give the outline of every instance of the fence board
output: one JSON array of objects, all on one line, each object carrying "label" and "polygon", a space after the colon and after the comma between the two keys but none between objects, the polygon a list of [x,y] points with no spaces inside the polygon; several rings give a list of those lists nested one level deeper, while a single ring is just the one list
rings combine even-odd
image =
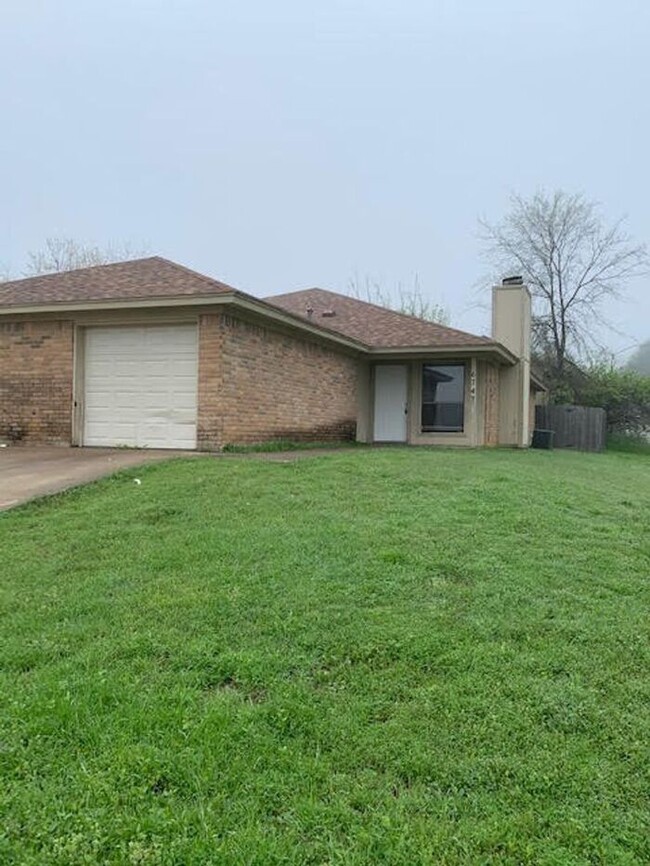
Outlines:
[{"label": "fence board", "polygon": [[560,448],[570,448],[586,451],[602,451],[606,445],[606,414],[603,408],[570,405],[544,405],[536,407],[535,416],[535,422],[536,428],[554,430],[554,446]]}]

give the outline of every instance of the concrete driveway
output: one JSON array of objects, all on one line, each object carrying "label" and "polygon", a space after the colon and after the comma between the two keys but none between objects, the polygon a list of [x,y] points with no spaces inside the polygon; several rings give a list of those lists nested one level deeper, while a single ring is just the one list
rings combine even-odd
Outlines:
[{"label": "concrete driveway", "polygon": [[115,472],[123,468],[166,459],[176,456],[190,456],[197,453],[165,450],[143,450],[88,448],[8,446],[0,448],[0,511],[37,497],[84,484]]}]

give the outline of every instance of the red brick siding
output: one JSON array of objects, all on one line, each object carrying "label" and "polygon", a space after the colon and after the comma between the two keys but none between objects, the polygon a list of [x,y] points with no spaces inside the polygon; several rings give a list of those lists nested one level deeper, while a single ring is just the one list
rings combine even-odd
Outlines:
[{"label": "red brick siding", "polygon": [[200,319],[199,402],[198,442],[200,448],[222,447],[229,443],[251,443],[277,438],[300,440],[334,440],[355,437],[357,409],[357,360],[310,341],[282,334],[269,328],[256,326],[229,315],[205,315]]},{"label": "red brick siding", "polygon": [[485,446],[494,446],[498,445],[499,430],[499,372],[498,367],[492,364],[486,364],[485,373],[485,398],[484,417],[485,421],[484,442]]},{"label": "red brick siding", "polygon": [[0,325],[0,439],[18,442],[69,444],[71,439],[72,393],[73,381],[73,323],[68,321],[2,321]]}]

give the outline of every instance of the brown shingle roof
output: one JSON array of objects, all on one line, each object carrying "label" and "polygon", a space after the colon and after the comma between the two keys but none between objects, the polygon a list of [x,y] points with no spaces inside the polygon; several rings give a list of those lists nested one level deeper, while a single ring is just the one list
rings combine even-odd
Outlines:
[{"label": "brown shingle roof", "polygon": [[209,295],[235,292],[232,287],[159,257],[141,259],[28,278],[0,284],[0,307],[36,305],[92,301],[184,296]]},{"label": "brown shingle roof", "polygon": [[342,336],[374,349],[433,347],[467,347],[493,344],[489,339],[430,322],[340,294],[320,289],[310,289],[271,297],[261,302],[223,283],[160,257],[141,259],[28,278],[0,284],[0,311],[8,312],[15,307],[66,306],[84,302],[156,300],[165,298],[202,297],[229,294],[242,301],[256,302],[261,313],[264,306],[281,310],[333,335]]},{"label": "brown shingle roof", "polygon": [[266,298],[266,301],[307,320],[312,324],[328,328],[374,348],[472,346],[493,343],[488,338],[474,335],[340,294],[322,289],[315,288]]}]

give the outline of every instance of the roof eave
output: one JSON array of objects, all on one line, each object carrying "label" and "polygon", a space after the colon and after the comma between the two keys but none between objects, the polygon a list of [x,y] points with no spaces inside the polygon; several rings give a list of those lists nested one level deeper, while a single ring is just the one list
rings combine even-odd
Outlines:
[{"label": "roof eave", "polygon": [[253,297],[237,291],[232,301],[236,307],[271,319],[276,322],[295,327],[320,338],[324,338],[358,352],[367,353],[369,346],[353,338],[347,337],[338,332],[317,324],[312,324],[301,316],[285,311],[271,303]]},{"label": "roof eave", "polygon": [[530,376],[530,380],[531,384],[536,391],[543,392],[548,392],[548,387],[542,380],[538,375],[531,371]]},{"label": "roof eave", "polygon": [[235,290],[216,294],[169,296],[155,296],[144,298],[85,300],[75,302],[65,301],[43,304],[31,304],[0,306],[0,316],[51,314],[138,309],[194,307],[201,306],[233,306],[238,309],[253,313],[287,326],[297,328],[320,338],[359,352],[366,352],[368,347],[359,341],[349,338],[329,329],[308,322],[303,318],[283,310],[263,301]]},{"label": "roof eave", "polygon": [[386,347],[372,346],[367,353],[374,357],[382,356],[395,357],[457,356],[461,355],[470,356],[475,355],[495,358],[501,363],[514,365],[519,359],[503,345],[496,342],[487,342],[483,343],[476,343],[437,345],[407,346]]},{"label": "roof eave", "polygon": [[397,346],[370,346],[319,324],[311,323],[301,316],[289,312],[270,302],[234,290],[230,292],[210,293],[203,295],[158,296],[136,298],[87,300],[74,302],[65,301],[46,304],[32,304],[0,306],[0,316],[25,315],[137,309],[194,307],[203,306],[231,306],[302,331],[371,357],[409,357],[475,355],[496,358],[500,363],[513,364],[517,362],[517,357],[502,345],[496,342],[437,345]]},{"label": "roof eave", "polygon": [[143,298],[104,299],[75,301],[61,301],[44,304],[29,304],[0,306],[0,316],[5,316],[48,313],[69,313],[93,310],[118,310],[134,308],[170,307],[183,306],[196,306],[210,304],[223,304],[232,302],[235,293],[220,293],[216,294],[169,296],[155,296]]}]

